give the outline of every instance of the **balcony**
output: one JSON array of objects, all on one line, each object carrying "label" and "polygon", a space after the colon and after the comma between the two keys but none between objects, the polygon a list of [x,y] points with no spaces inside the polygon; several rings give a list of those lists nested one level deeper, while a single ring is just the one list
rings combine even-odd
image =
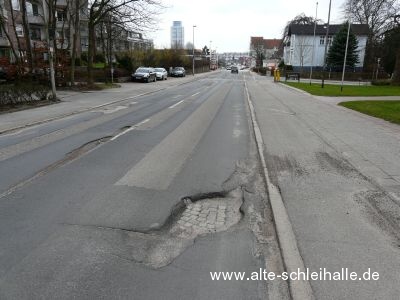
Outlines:
[{"label": "balcony", "polygon": [[44,20],[42,16],[38,15],[28,15],[28,23],[31,24],[38,24],[42,25],[44,24]]},{"label": "balcony", "polygon": [[5,47],[10,46],[9,42],[6,37],[0,37],[0,46]]}]

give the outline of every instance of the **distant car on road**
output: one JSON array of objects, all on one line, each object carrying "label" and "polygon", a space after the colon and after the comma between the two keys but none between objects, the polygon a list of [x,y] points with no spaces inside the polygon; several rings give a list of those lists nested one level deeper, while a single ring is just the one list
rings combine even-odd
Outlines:
[{"label": "distant car on road", "polygon": [[156,73],[154,69],[149,67],[140,67],[131,75],[132,81],[155,82],[156,80]]},{"label": "distant car on road", "polygon": [[158,80],[167,80],[168,73],[165,68],[155,68],[156,78]]},{"label": "distant car on road", "polygon": [[231,69],[231,73],[239,73],[239,68],[236,66],[232,66]]},{"label": "distant car on road", "polygon": [[172,70],[171,75],[171,76],[178,77],[185,77],[186,73],[184,68],[182,67],[176,67]]}]

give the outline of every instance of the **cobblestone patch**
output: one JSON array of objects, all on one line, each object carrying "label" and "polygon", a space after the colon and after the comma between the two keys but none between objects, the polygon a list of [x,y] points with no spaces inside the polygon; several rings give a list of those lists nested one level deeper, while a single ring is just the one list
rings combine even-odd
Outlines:
[{"label": "cobblestone patch", "polygon": [[199,236],[228,230],[231,227],[239,222],[242,216],[240,209],[243,202],[241,189],[239,188],[230,192],[223,198],[215,198],[203,199],[192,202],[187,198],[184,200],[185,206],[181,213],[177,214],[168,227],[161,230],[143,234],[132,232],[128,234],[132,240],[132,244],[136,249],[138,243],[144,243],[141,251],[136,250],[131,252],[134,260],[142,263],[153,268],[160,268],[166,266],[182,253],[189,246],[194,243],[194,240]]},{"label": "cobblestone patch", "polygon": [[232,200],[223,198],[216,198],[212,199],[208,199],[189,204],[186,208],[177,222],[171,229],[171,233],[175,233],[182,232],[182,234],[204,234],[223,231],[235,224],[240,220],[239,208],[232,204]]}]

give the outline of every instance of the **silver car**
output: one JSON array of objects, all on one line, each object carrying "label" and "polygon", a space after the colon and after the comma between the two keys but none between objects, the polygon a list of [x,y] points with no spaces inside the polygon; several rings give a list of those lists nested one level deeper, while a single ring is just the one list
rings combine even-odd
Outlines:
[{"label": "silver car", "polygon": [[147,67],[139,67],[132,75],[131,77],[132,81],[136,81],[151,82],[155,82],[156,80],[156,74],[153,68]]},{"label": "silver car", "polygon": [[157,80],[167,80],[168,74],[168,73],[165,68],[155,68],[155,71]]}]

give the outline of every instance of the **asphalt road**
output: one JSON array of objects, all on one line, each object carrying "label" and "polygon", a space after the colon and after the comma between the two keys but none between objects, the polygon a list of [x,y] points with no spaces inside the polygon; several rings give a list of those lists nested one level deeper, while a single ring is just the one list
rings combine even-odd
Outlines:
[{"label": "asphalt road", "polygon": [[[101,93],[77,94],[59,104],[48,107],[53,112],[67,109],[72,115],[40,123],[47,116],[44,108],[5,116],[0,123],[3,132],[0,139],[0,299],[291,299],[286,281],[246,280],[250,273],[264,269],[278,273],[285,270],[262,174],[246,99],[248,94],[253,104],[264,145],[266,164],[271,182],[280,191],[304,265],[311,271],[337,272],[344,268],[361,275],[368,270],[379,273],[379,280],[318,280],[310,282],[315,299],[399,299],[400,268],[400,131],[399,126],[337,106],[336,102],[312,96],[273,82],[270,77],[261,77],[249,72],[232,73],[220,70],[205,76],[163,82],[154,85],[126,84],[123,88]],[[247,272],[244,280],[212,281],[210,275],[214,271]],[[23,127],[25,115],[30,115],[38,125]],[[76,114],[67,101],[76,101],[80,111]],[[10,131],[14,118],[20,129]]]},{"label": "asphalt road", "polygon": [[[255,148],[244,91],[244,77],[226,72],[215,72],[209,76],[156,92],[37,125],[0,135],[0,299],[265,299],[269,296],[284,299],[288,297],[286,282],[242,281],[212,281],[209,273],[213,271],[244,271],[249,273],[264,268],[278,272],[283,270]],[[109,92],[110,102],[114,100]]]}]

